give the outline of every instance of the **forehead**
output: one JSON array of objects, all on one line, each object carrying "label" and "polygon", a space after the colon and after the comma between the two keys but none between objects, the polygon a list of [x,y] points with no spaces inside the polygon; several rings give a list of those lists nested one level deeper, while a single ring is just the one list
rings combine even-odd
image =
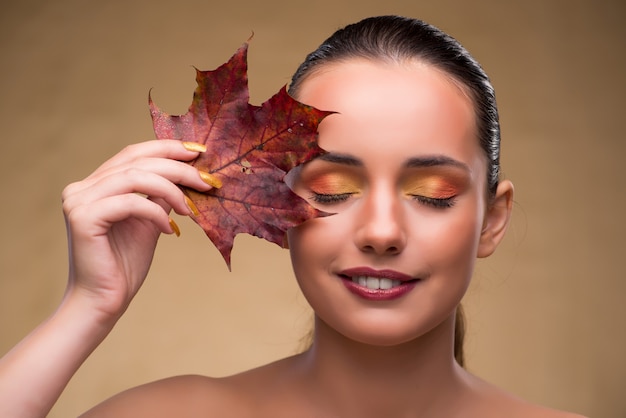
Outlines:
[{"label": "forehead", "polygon": [[320,146],[330,151],[344,151],[355,148],[374,151],[379,155],[396,154],[442,154],[465,161],[482,156],[476,136],[475,114],[472,101],[462,86],[451,77],[430,65],[418,61],[398,62],[382,62],[363,59],[352,59],[323,65],[307,78],[300,87],[298,97],[300,101],[324,110],[338,112],[326,118],[320,125]]}]

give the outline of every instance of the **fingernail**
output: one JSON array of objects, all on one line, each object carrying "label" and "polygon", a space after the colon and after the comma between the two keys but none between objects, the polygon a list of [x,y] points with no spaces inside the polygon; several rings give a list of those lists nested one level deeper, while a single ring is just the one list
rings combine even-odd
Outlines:
[{"label": "fingernail", "polygon": [[187,207],[192,211],[193,215],[197,217],[198,215],[199,217],[200,213],[197,207],[191,199],[186,195],[184,197]]},{"label": "fingernail", "polygon": [[185,149],[195,152],[204,152],[207,150],[206,145],[194,142],[187,141],[183,141],[182,143]]},{"label": "fingernail", "polygon": [[178,226],[174,221],[173,219],[169,218],[169,223],[172,230],[178,238],[180,235],[180,230]]},{"label": "fingernail", "polygon": [[221,188],[222,184],[221,180],[209,173],[204,171],[198,170],[200,176],[203,181],[209,185],[213,186],[215,188]]}]

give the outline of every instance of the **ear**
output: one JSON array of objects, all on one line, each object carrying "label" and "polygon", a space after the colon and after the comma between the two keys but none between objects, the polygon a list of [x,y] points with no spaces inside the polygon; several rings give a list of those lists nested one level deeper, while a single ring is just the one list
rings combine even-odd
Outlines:
[{"label": "ear", "polygon": [[504,180],[499,183],[494,197],[487,209],[479,242],[477,256],[481,258],[487,257],[494,252],[504,236],[511,216],[514,190],[512,182]]}]

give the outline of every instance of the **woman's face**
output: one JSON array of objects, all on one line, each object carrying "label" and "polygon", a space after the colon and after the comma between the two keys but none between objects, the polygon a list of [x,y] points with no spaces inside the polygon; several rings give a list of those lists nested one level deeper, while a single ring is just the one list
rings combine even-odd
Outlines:
[{"label": "woman's face", "polygon": [[317,208],[336,214],[311,220],[289,231],[288,238],[295,274],[305,296],[321,320],[344,335],[361,342],[388,345],[409,341],[429,331],[453,314],[469,283],[478,249],[486,208],[486,160],[476,137],[475,114],[470,100],[458,85],[441,72],[418,62],[397,64],[356,59],[327,65],[304,81],[298,95],[300,101],[318,108],[338,112],[324,119],[319,128],[319,145],[329,153],[291,172],[287,179],[296,192]]}]

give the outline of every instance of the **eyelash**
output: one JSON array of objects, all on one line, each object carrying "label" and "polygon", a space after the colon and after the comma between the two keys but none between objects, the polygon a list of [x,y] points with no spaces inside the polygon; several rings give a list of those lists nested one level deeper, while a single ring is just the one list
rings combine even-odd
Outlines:
[{"label": "eyelash", "polygon": [[[412,198],[422,204],[436,208],[449,208],[454,205],[456,196],[452,196],[447,198],[435,198],[418,195],[411,195]],[[329,204],[345,202],[353,193],[331,194],[312,193],[311,200],[317,203],[324,204]]]},{"label": "eyelash", "polygon": [[353,193],[329,194],[312,193],[311,199],[315,202],[323,204],[327,204],[340,203],[346,201]]},{"label": "eyelash", "polygon": [[420,203],[425,205],[443,209],[452,207],[454,205],[456,196],[452,196],[447,198],[434,198],[425,196],[417,195],[412,195],[412,198],[416,200]]}]

